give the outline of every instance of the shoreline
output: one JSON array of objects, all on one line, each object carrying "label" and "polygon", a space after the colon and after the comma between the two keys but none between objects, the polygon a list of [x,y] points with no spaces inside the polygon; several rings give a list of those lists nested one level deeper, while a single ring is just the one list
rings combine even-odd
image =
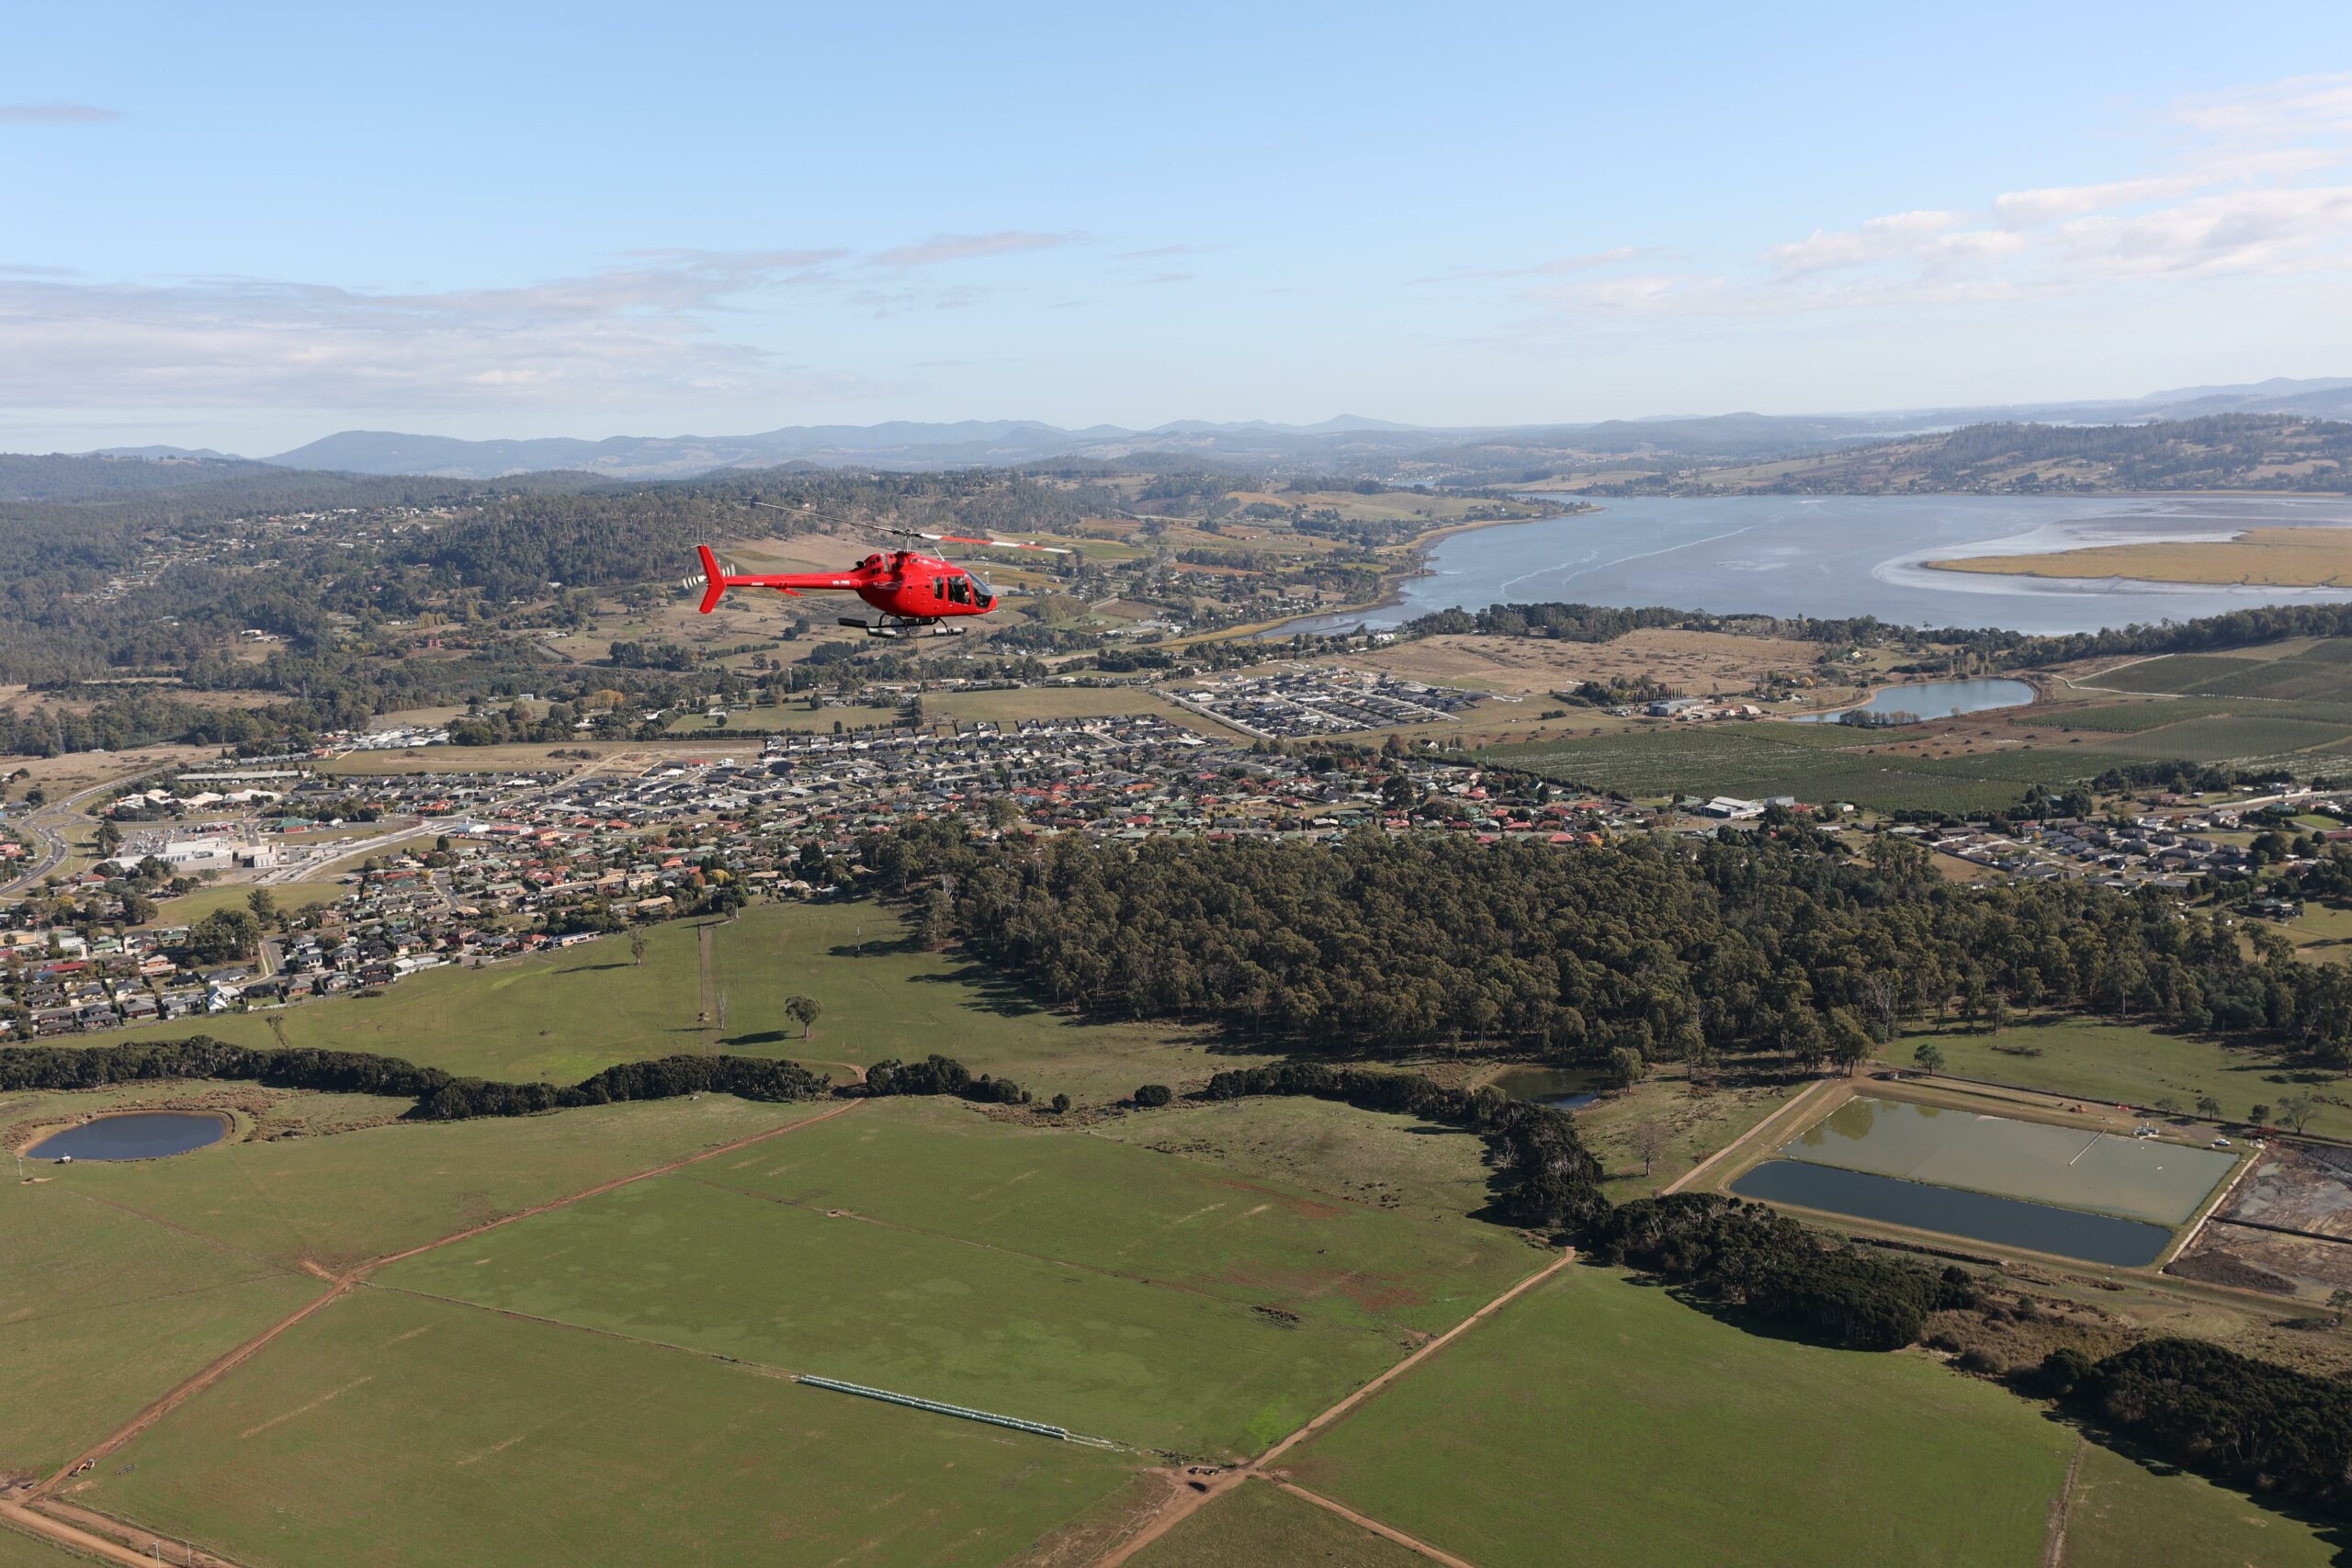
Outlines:
[{"label": "shoreline", "polygon": [[1447,538],[1486,529],[1531,525],[1607,510],[1597,502],[1584,502],[1536,517],[1491,519],[1446,525],[1417,536],[1410,545],[1416,555],[1410,569],[1396,573],[1380,597],[1373,601],[1316,611],[1274,621],[1233,627],[1214,635],[1217,638],[1272,637],[1305,622],[1359,614],[1400,604],[1403,584],[1431,574],[1430,563],[1435,548]]}]

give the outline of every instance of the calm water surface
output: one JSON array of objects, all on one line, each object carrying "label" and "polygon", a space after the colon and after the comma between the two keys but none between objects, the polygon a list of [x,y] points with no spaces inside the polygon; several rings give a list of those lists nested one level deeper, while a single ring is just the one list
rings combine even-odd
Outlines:
[{"label": "calm water surface", "polygon": [[1731,1191],[1750,1199],[1792,1204],[1853,1218],[1900,1225],[2111,1266],[2143,1267],[2155,1260],[2172,1235],[2165,1226],[1799,1160],[1781,1159],[1763,1163],[1731,1183]]},{"label": "calm water surface", "polygon": [[2159,584],[2118,580],[2044,580],[1934,570],[1925,561],[1976,555],[2041,553],[2102,544],[2224,539],[2249,526],[2352,525],[2352,498],[2218,497],[1763,497],[1606,499],[1597,512],[1455,534],[1436,545],[1428,575],[1406,582],[1397,604],[1292,623],[1274,634],[1392,626],[1442,608],[1550,601],[1837,618],[1864,615],[1926,627],[2003,627],[2029,633],[2067,633],[2211,615],[2256,604],[2337,601],[2352,596],[2339,590]]},{"label": "calm water surface", "polygon": [[145,1159],[181,1154],[220,1141],[229,1132],[227,1121],[215,1114],[181,1112],[138,1112],[101,1117],[51,1136],[27,1152],[29,1157],[51,1159],[69,1156],[77,1161]]},{"label": "calm water surface", "polygon": [[[1882,689],[1854,710],[1871,715],[1911,714],[1926,720],[2030,704],[2035,697],[2034,687],[2023,681],[1998,678],[1912,683]],[[1838,722],[1839,714],[1791,716],[1791,722],[1809,723]]]},{"label": "calm water surface", "polygon": [[1595,1075],[1561,1069],[1528,1067],[1512,1069],[1493,1079],[1493,1086],[1510,1096],[1561,1110],[1577,1110],[1599,1100],[1600,1083]]}]

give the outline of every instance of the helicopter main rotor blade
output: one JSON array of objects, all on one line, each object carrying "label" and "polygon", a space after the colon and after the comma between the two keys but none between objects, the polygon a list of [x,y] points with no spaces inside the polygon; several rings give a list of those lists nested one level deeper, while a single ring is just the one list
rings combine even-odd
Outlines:
[{"label": "helicopter main rotor blade", "polygon": [[995,547],[1023,548],[1065,555],[1075,554],[1072,550],[1022,541],[942,535],[910,529],[889,530],[903,536],[932,541]]}]

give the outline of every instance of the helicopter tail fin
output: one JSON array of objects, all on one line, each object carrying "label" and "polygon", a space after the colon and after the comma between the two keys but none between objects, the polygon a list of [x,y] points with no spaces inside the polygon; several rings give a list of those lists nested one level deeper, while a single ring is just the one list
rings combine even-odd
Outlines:
[{"label": "helicopter tail fin", "polygon": [[707,545],[697,545],[697,550],[703,569],[703,593],[697,613],[707,615],[712,612],[719,602],[728,585],[727,580],[714,553]]}]

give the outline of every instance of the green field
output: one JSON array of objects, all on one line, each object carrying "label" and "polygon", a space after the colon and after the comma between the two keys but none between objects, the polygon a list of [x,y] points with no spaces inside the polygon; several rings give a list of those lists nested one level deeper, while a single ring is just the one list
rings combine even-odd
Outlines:
[{"label": "green field", "polygon": [[1455,1321],[1537,1261],[1525,1248],[1467,1221],[1448,1226],[1318,1201],[1292,1189],[1237,1182],[1165,1156],[1075,1134],[998,1129],[964,1111],[972,1137],[944,1135],[938,1108],[882,1104],[794,1136],[818,1139],[805,1149],[763,1148],[620,1190],[396,1265],[376,1277],[383,1284],[797,1371],[821,1373],[1174,1451],[1238,1455],[1264,1446],[1397,1358],[1420,1330]]},{"label": "green field", "polygon": [[[1439,1223],[1421,1223],[1354,1200],[1333,1201],[1283,1179],[1244,1179],[1217,1167],[1084,1134],[1001,1125],[954,1103],[895,1102],[877,1105],[698,1168],[696,1179],[756,1197],[819,1212],[845,1211],[908,1228],[1254,1305],[1271,1305],[1369,1330],[1431,1332],[1450,1325],[1537,1265],[1542,1257],[1504,1229],[1464,1219],[1471,1203]],[[1465,1133],[1438,1131],[1419,1141],[1478,1150],[1480,1142]]]},{"label": "green field", "polygon": [[2113,690],[2278,701],[2352,700],[2352,663],[2347,663],[2347,640],[2331,639],[2311,644],[2289,643],[2272,649],[2245,650],[2242,656],[2176,655],[2143,660],[2107,672],[2084,678],[2085,683]]},{"label": "green field", "polygon": [[[2341,1076],[2288,1066],[2265,1055],[2130,1025],[2063,1019],[2012,1027],[1996,1035],[1924,1028],[1910,1032],[1882,1054],[1907,1064],[1917,1044],[1931,1039],[1944,1055],[1944,1072],[2099,1101],[2150,1106],[2165,1096],[2177,1100],[2185,1111],[2209,1093],[2222,1103],[2227,1120],[2245,1120],[2256,1102],[2275,1106],[2283,1094],[2305,1088],[2324,1095],[2344,1093]],[[2352,1137],[2352,1111],[2324,1102],[2309,1122],[2311,1132]]]},{"label": "green field", "polygon": [[2068,1515],[2064,1562],[2067,1568],[2147,1568],[2152,1561],[2186,1564],[2258,1564],[2260,1568],[2322,1568],[2344,1560],[2340,1553],[2352,1549],[2352,1530],[2342,1525],[2278,1511],[2200,1477],[2166,1467],[2159,1472],[2096,1443],[2085,1446]]},{"label": "green field", "polygon": [[[60,1041],[76,1045],[208,1032],[241,1044],[270,1046],[274,1017],[291,1045],[389,1054],[465,1075],[571,1082],[615,1064],[714,1048],[837,1064],[950,1053],[978,1070],[1014,1077],[1046,1097],[1061,1090],[1087,1102],[1120,1098],[1142,1082],[1204,1079],[1215,1065],[1183,1033],[1153,1024],[1091,1024],[1035,1006],[975,964],[912,948],[899,915],[869,903],[757,905],[734,922],[714,925],[712,988],[728,1001],[727,1032],[697,1025],[704,1005],[695,921],[648,927],[650,947],[643,965],[632,964],[626,942],[614,938],[481,969],[441,967],[396,983],[378,998],[334,998],[258,1014],[231,1014]],[[793,994],[811,995],[824,1009],[812,1040],[803,1043],[782,1005]]]},{"label": "green field", "polygon": [[86,1162],[51,1169],[50,1187],[103,1213],[109,1204],[205,1237],[277,1268],[314,1265],[333,1271],[448,1235],[466,1227],[808,1118],[831,1107],[824,1101],[763,1105],[709,1094],[697,1098],[584,1108],[531,1117],[385,1125],[322,1137],[217,1145],[164,1161]]},{"label": "green field", "polygon": [[1484,1141],[1466,1133],[1408,1116],[1365,1111],[1300,1096],[1176,1105],[1148,1114],[1120,1118],[1093,1127],[1094,1135],[1215,1165],[1235,1175],[1307,1187],[1321,1193],[1422,1217],[1452,1221],[1485,1207],[1490,1197]]},{"label": "green field", "polygon": [[291,1274],[271,1262],[92,1201],[64,1182],[51,1180],[0,1188],[0,1380],[7,1418],[0,1423],[0,1472],[52,1470],[131,1418],[159,1393],[322,1293],[319,1280]]},{"label": "green field", "polygon": [[2019,1568],[2036,1562],[2075,1437],[2026,1401],[1918,1357],[1831,1350],[1747,1332],[1613,1270],[1570,1267],[1312,1439],[1287,1467],[1297,1483],[1487,1568],[1545,1568],[1564,1561],[1675,1568],[1695,1563]]},{"label": "green field", "polygon": [[532,1568],[561,1562],[725,1564],[774,1562],[889,1564],[1001,1560],[1103,1501],[1125,1483],[1133,1459],[795,1385],[749,1368],[384,1291],[362,1290],[308,1320],[120,1450],[74,1495],[76,1500],[218,1551],[250,1568],[310,1568],[317,1563]]},{"label": "green field", "polygon": [[1264,1568],[1268,1565],[1317,1563],[1332,1568],[1417,1568],[1428,1561],[1419,1554],[1270,1484],[1252,1481],[1219,1497],[1183,1520],[1133,1559],[1138,1568]]},{"label": "green field", "polygon": [[0,1522],[0,1568],[68,1568],[96,1561],[13,1529],[4,1522]]}]

